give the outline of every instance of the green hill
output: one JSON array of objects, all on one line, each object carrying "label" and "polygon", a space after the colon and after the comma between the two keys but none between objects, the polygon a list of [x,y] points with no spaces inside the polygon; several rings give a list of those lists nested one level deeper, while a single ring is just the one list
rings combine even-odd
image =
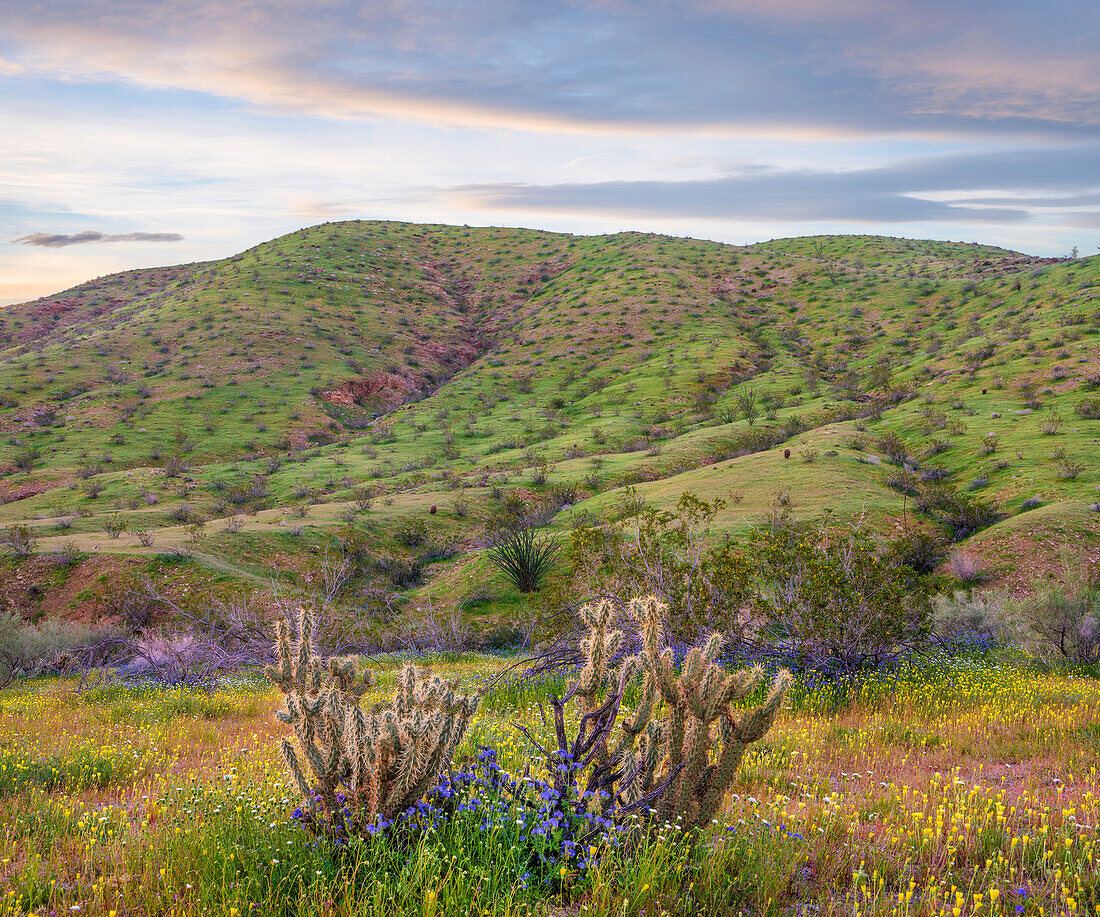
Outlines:
[{"label": "green hill", "polygon": [[930,481],[945,479],[966,499],[984,501],[1002,518],[967,540],[968,549],[993,557],[1004,582],[1020,587],[1063,548],[1096,553],[1100,412],[1100,259],[1042,260],[988,246],[859,236],[778,240],[745,247],[635,233],[590,238],[535,231],[349,221],[312,227],[220,261],[118,274],[0,312],[0,526],[27,525],[43,554],[67,546],[101,555],[193,554],[207,571],[237,579],[308,575],[332,533],[355,531],[372,545],[403,551],[393,533],[437,503],[427,535],[448,545],[423,576],[443,589],[479,566],[478,539],[510,490],[528,506],[566,507],[555,526],[613,506],[629,484],[655,505],[671,506],[684,490],[728,498],[719,528],[743,533],[779,502],[805,518],[828,510],[886,532],[915,523],[952,528],[944,507],[914,511]]}]

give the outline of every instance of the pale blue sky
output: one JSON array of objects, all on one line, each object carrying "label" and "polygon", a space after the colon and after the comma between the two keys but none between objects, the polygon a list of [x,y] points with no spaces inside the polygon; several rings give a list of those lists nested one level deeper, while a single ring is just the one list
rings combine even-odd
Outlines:
[{"label": "pale blue sky", "polygon": [[1100,237],[1100,6],[1091,0],[746,0],[371,2],[164,0],[0,0],[0,302],[19,301],[119,269],[222,257],[284,232],[327,219],[370,218],[527,226],[579,232],[641,229],[739,242],[823,232],[852,232],[984,241],[1045,255],[1095,251]]}]

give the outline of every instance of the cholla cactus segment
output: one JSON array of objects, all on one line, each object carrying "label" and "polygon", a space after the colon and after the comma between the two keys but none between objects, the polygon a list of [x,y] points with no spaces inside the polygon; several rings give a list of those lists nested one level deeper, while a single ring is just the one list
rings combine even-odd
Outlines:
[{"label": "cholla cactus segment", "polygon": [[[638,622],[643,640],[639,655],[645,681],[643,696],[659,693],[665,704],[665,716],[660,725],[661,747],[657,756],[649,749],[644,763],[638,760],[642,788],[664,781],[668,784],[655,810],[658,818],[687,827],[706,825],[715,815],[736,776],[737,768],[748,745],[762,737],[771,726],[791,681],[789,673],[781,672],[773,682],[769,697],[761,707],[740,715],[731,705],[749,694],[764,677],[759,667],[728,674],[717,662],[724,641],[716,634],[689,653],[679,673],[675,672],[671,653],[660,648],[665,606],[653,597],[632,602],[628,609]],[[656,768],[660,774],[644,773],[647,767]],[[631,723],[629,729],[636,730],[638,723]]]},{"label": "cholla cactus segment", "polygon": [[[730,673],[717,663],[724,643],[720,635],[712,635],[704,646],[692,649],[677,672],[671,650],[663,646],[666,606],[653,596],[631,600],[627,609],[638,625],[642,643],[638,653],[612,667],[611,661],[621,646],[621,634],[609,630],[613,609],[609,601],[583,607],[580,617],[590,631],[581,643],[586,662],[565,700],[577,696],[586,714],[601,713],[604,730],[592,758],[596,769],[589,779],[589,786],[609,787],[618,780],[604,807],[624,811],[645,807],[658,819],[687,829],[703,826],[713,819],[733,782],[745,749],[769,730],[792,680],[786,671],[774,678],[768,698],[761,707],[743,712],[733,708],[759,685],[765,676],[759,667]],[[641,675],[636,709],[621,718],[619,737],[611,742],[611,722],[604,713],[614,707],[615,716],[627,681]],[[580,748],[583,734],[573,745]],[[560,724],[561,710],[555,710]]]},{"label": "cholla cactus segment", "polygon": [[418,666],[408,665],[399,673],[393,701],[368,713],[361,708],[361,699],[374,683],[368,672],[360,678],[353,658],[322,660],[314,650],[312,635],[314,620],[308,609],[301,609],[294,646],[288,624],[280,622],[276,630],[279,663],[267,672],[286,697],[286,707],[276,716],[294,728],[299,748],[285,740],[282,749],[289,771],[303,797],[302,817],[309,828],[343,839],[356,832],[375,829],[418,801],[449,765],[478,703],[478,696],[459,694],[457,680],[447,681]]}]

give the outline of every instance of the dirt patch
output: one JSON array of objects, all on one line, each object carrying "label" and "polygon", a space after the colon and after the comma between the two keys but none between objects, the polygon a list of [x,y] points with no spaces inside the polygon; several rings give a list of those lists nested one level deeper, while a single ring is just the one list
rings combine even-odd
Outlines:
[{"label": "dirt patch", "polygon": [[1092,533],[1051,532],[1042,525],[1028,531],[1020,531],[981,543],[963,545],[963,552],[976,558],[999,573],[994,585],[1006,588],[1015,596],[1022,597],[1035,591],[1036,587],[1052,580],[1063,580],[1063,567],[1067,556],[1075,568],[1082,570],[1096,570],[1100,564],[1100,525],[1096,525]]},{"label": "dirt patch", "polygon": [[16,484],[0,480],[0,505],[14,502],[32,497],[48,491],[57,487],[62,483],[55,480],[35,480]]},{"label": "dirt patch", "polygon": [[390,411],[409,400],[412,394],[421,390],[415,381],[397,373],[382,371],[366,371],[357,377],[343,382],[338,388],[320,392],[319,397],[327,403],[362,407],[378,411]]}]

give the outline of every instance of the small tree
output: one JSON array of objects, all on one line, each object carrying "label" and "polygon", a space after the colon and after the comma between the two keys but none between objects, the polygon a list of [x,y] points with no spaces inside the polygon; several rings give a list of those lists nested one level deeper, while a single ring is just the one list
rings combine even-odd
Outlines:
[{"label": "small tree", "polygon": [[659,511],[625,494],[620,510],[621,518],[610,524],[575,529],[571,549],[574,586],[585,595],[608,594],[624,604],[634,595],[654,595],[667,605],[667,626],[680,637],[692,639],[702,630],[732,631],[739,628],[741,608],[750,601],[750,565],[732,542],[711,538],[711,527],[717,515],[727,504],[719,498],[709,502],[684,492],[673,511]]},{"label": "small tree", "polygon": [[1100,663],[1100,581],[1095,576],[1090,580],[1068,564],[1064,567],[1062,583],[1049,583],[1027,599],[1017,604],[1017,610],[1038,640],[1040,652],[1044,655],[1075,663],[1094,664]]}]

